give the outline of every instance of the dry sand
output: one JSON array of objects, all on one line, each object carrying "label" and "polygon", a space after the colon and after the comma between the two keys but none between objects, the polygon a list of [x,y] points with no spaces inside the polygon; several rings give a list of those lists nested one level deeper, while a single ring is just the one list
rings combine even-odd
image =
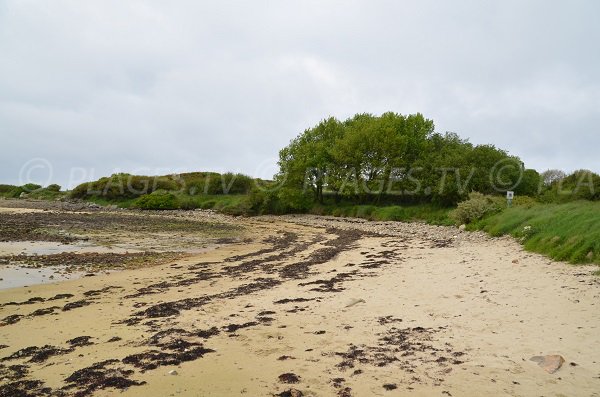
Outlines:
[{"label": "dry sand", "polygon": [[[158,396],[273,396],[294,389],[307,396],[600,396],[600,285],[591,267],[574,267],[523,251],[517,242],[509,238],[493,239],[480,234],[417,224],[379,223],[306,216],[244,218],[219,218],[243,226],[251,232],[243,242],[220,245],[169,264],[55,283],[0,291],[0,319],[5,319],[0,331],[0,391],[2,397],[27,389],[29,395]],[[557,353],[567,360],[555,374],[547,373],[529,358]],[[196,212],[189,215],[201,219],[205,215]]]}]

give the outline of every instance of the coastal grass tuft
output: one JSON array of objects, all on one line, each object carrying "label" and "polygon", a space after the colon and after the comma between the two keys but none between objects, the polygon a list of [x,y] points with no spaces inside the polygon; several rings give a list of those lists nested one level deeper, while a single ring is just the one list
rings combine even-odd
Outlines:
[{"label": "coastal grass tuft", "polygon": [[572,263],[600,263],[600,202],[578,201],[564,204],[539,204],[531,206],[516,207],[510,208],[469,225],[469,229],[481,229],[494,236],[511,235],[519,239],[527,250],[544,254],[556,260],[566,261]]},{"label": "coastal grass tuft", "polygon": [[329,215],[341,217],[354,217],[377,221],[395,221],[412,222],[414,221],[437,225],[452,225],[453,221],[449,218],[449,214],[452,208],[442,207],[432,204],[428,203],[424,204],[394,205],[376,206],[378,205],[352,205],[348,204],[326,205],[314,205],[310,212],[314,214],[325,215]]}]

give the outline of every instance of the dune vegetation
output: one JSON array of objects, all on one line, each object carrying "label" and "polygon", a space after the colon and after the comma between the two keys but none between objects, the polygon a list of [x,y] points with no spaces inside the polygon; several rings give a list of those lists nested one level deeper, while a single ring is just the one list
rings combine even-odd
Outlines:
[{"label": "dune vegetation", "polygon": [[[546,254],[555,259],[579,263],[600,263],[600,176],[588,170],[579,170],[569,174],[556,170],[541,172],[526,168],[521,159],[491,145],[474,145],[452,133],[442,134],[435,132],[433,121],[420,114],[406,115],[389,112],[381,115],[359,114],[342,121],[331,117],[304,131],[279,152],[279,171],[270,182],[237,173],[193,172],[175,175],[145,176],[120,173],[81,184],[67,193],[57,185],[43,186],[32,184],[22,186],[0,185],[0,197],[60,200],[79,200],[140,210],[211,209],[234,215],[306,213],[384,221],[418,221],[441,225],[466,225],[470,229],[481,229],[495,236],[509,234],[519,238],[529,250]],[[507,189],[517,194],[511,208],[507,208],[505,196]]]},{"label": "dune vegetation", "polygon": [[518,206],[501,211],[471,224],[470,228],[483,230],[494,236],[511,235],[519,239],[527,250],[545,254],[556,260],[562,260],[574,263],[600,263],[600,202],[579,201],[562,204],[536,204],[529,206]]}]

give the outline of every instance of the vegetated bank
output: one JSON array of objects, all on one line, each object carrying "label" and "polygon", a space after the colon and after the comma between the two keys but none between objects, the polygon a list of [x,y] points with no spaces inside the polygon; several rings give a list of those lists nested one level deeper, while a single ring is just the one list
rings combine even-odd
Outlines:
[{"label": "vegetated bank", "polygon": [[53,200],[63,198],[69,195],[67,192],[61,191],[61,186],[57,184],[51,184],[44,188],[40,185],[32,183],[30,183],[20,186],[0,184],[0,198],[25,198],[47,200]]},{"label": "vegetated bank", "polygon": [[456,209],[451,211],[449,215],[456,224],[466,224],[469,230],[483,230],[494,236],[510,235],[518,239],[527,250],[544,254],[554,259],[583,264],[600,263],[600,196],[600,176],[590,171],[580,170],[567,175],[552,171],[545,174],[550,176],[537,195],[530,197],[517,197],[511,208],[507,208],[506,200],[499,196],[485,195],[478,193],[471,193],[469,199],[459,203]]},{"label": "vegetated bank", "polygon": [[530,206],[519,206],[499,211],[474,222],[469,227],[483,230],[494,236],[509,234],[519,239],[527,250],[545,254],[554,259],[566,261],[573,263],[600,263],[600,202],[580,201],[575,201],[570,203],[560,204],[534,204]]},{"label": "vegetated bank", "polygon": [[[491,145],[474,145],[453,133],[441,134],[435,131],[433,122],[420,114],[406,115],[389,112],[381,115],[359,114],[342,121],[331,117],[304,131],[279,152],[279,171],[270,182],[240,174],[200,172],[161,176],[144,176],[117,174],[79,185],[67,197],[103,204],[114,204],[126,208],[153,209],[214,209],[228,214],[246,215],[301,213],[355,217],[375,220],[422,221],[434,224],[466,224],[470,229],[479,228],[496,235],[506,233],[522,239],[528,249],[578,263],[599,261],[600,247],[591,243],[600,229],[599,223],[587,222],[585,229],[580,227],[582,218],[595,219],[598,207],[592,202],[600,200],[600,177],[590,171],[580,170],[568,175],[554,169],[542,173],[525,167],[521,159]],[[63,194],[52,187],[21,190],[17,187],[0,187],[0,195],[56,198]],[[507,210],[504,195],[507,190],[513,190],[517,196],[512,208]]]}]

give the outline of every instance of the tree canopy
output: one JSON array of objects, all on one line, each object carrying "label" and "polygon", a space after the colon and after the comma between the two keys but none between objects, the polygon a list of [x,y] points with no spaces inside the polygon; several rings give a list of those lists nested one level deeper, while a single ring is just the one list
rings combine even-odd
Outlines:
[{"label": "tree canopy", "polygon": [[288,190],[292,189],[299,195],[310,195],[314,201],[323,202],[325,196],[332,196],[337,200],[348,199],[360,202],[378,202],[382,200],[400,202],[434,202],[445,205],[454,204],[463,199],[472,191],[487,193],[502,193],[508,190],[520,190],[525,194],[536,191],[540,183],[540,175],[534,170],[524,170],[521,159],[491,145],[473,145],[452,132],[443,134],[435,132],[434,122],[420,114],[402,115],[391,111],[378,116],[366,113],[358,114],[343,121],[331,117],[306,130],[280,151],[278,182]]}]

